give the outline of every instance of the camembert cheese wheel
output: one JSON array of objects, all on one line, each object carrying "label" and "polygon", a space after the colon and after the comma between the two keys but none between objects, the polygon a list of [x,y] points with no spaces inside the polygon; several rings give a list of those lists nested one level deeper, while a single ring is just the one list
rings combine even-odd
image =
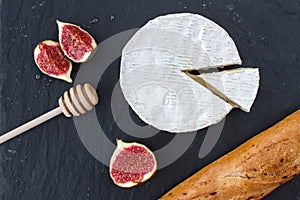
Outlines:
[{"label": "camembert cheese wheel", "polygon": [[205,86],[190,78],[184,71],[189,70],[205,69],[223,67],[228,65],[241,64],[241,60],[237,48],[235,44],[226,31],[214,22],[200,15],[187,13],[173,14],[158,17],[150,21],[139,30],[129,41],[123,49],[122,54],[120,72],[120,85],[125,98],[131,107],[140,118],[145,122],[160,130],[176,133],[195,131],[217,123],[223,119],[230,111],[234,106],[221,98]]}]

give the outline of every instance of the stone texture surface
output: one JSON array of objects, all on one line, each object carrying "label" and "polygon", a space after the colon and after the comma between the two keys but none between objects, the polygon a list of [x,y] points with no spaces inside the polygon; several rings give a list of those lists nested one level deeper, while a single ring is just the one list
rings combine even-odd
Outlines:
[{"label": "stone texture surface", "polygon": [[[152,179],[144,184],[131,189],[121,189],[114,185],[108,176],[108,168],[92,157],[82,144],[76,132],[73,121],[62,115],[31,130],[19,137],[0,146],[0,199],[5,200],[54,199],[52,200],[78,199],[156,199],[172,187],[198,170],[259,132],[265,129],[300,107],[300,50],[300,3],[296,0],[285,1],[281,0],[267,1],[241,0],[189,0],[159,0],[147,1],[113,0],[109,1],[69,0],[64,1],[54,0],[0,0],[0,23],[1,21],[0,34],[0,130],[1,134],[57,106],[57,98],[72,85],[62,81],[53,79],[40,73],[33,61],[33,50],[36,44],[45,39],[58,39],[55,19],[73,22],[86,29],[100,42],[113,35],[122,31],[142,26],[150,19],[159,15],[176,12],[191,12],[201,14],[215,21],[228,31],[237,44],[244,66],[259,67],[261,72],[261,85],[257,99],[253,105],[252,112],[247,114],[235,109],[226,119],[226,123],[219,141],[210,154],[202,159],[198,159],[198,152],[207,130],[200,130],[189,150],[179,159],[171,165],[158,171]],[[154,149],[164,146],[171,137],[169,134],[159,134],[153,138],[141,139],[126,136],[119,131],[112,119],[109,109],[109,102],[112,89],[119,76],[119,60],[110,66],[108,76],[101,81],[106,87],[100,85],[103,102],[96,110],[105,112],[98,115],[100,123],[113,142],[116,137],[142,141]],[[269,195],[266,199],[300,199],[300,177],[298,176]],[[75,68],[72,77],[77,77]]]}]

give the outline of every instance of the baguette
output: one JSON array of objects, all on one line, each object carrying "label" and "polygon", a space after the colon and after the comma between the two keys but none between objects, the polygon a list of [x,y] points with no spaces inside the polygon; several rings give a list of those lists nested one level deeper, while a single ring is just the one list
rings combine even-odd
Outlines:
[{"label": "baguette", "polygon": [[161,200],[166,200],[170,199],[175,200],[191,199],[195,200],[204,199],[219,199],[223,200],[236,199],[250,200],[261,199],[281,185],[294,177],[300,173],[300,110],[298,110],[270,128],[257,135],[235,149],[202,169],[181,183],[161,197]]}]

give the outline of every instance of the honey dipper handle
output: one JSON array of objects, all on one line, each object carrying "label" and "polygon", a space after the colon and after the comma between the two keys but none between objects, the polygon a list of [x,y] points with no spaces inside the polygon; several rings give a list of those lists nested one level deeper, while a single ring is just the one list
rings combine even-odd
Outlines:
[{"label": "honey dipper handle", "polygon": [[15,137],[32,128],[54,117],[62,113],[62,111],[60,107],[58,107],[54,109],[32,120],[10,131],[0,136],[0,144],[1,144]]}]

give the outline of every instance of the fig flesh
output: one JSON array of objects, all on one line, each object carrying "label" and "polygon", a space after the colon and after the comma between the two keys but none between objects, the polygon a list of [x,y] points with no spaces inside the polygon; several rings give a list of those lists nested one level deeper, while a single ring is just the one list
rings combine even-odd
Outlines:
[{"label": "fig flesh", "polygon": [[58,29],[59,33],[59,42],[61,47],[63,51],[66,56],[67,57],[74,62],[79,63],[81,63],[87,61],[90,57],[93,51],[97,46],[97,45],[94,39],[89,33],[78,26],[70,23],[60,22],[62,21],[57,20]]},{"label": "fig flesh", "polygon": [[46,40],[41,42],[35,47],[34,52],[34,58],[35,62],[38,67],[43,73],[48,75],[52,77],[67,81],[68,82],[72,82],[72,79],[70,78],[70,74],[72,70],[72,64],[64,55],[60,47],[59,43],[56,42],[51,40]]},{"label": "fig flesh", "polygon": [[145,181],[152,177],[156,170],[157,166],[156,160],[154,154],[145,146],[141,144],[133,142],[131,143],[126,143],[121,140],[117,140],[117,146],[111,158],[110,163],[110,175],[115,184],[121,187],[126,188],[132,187]]}]

